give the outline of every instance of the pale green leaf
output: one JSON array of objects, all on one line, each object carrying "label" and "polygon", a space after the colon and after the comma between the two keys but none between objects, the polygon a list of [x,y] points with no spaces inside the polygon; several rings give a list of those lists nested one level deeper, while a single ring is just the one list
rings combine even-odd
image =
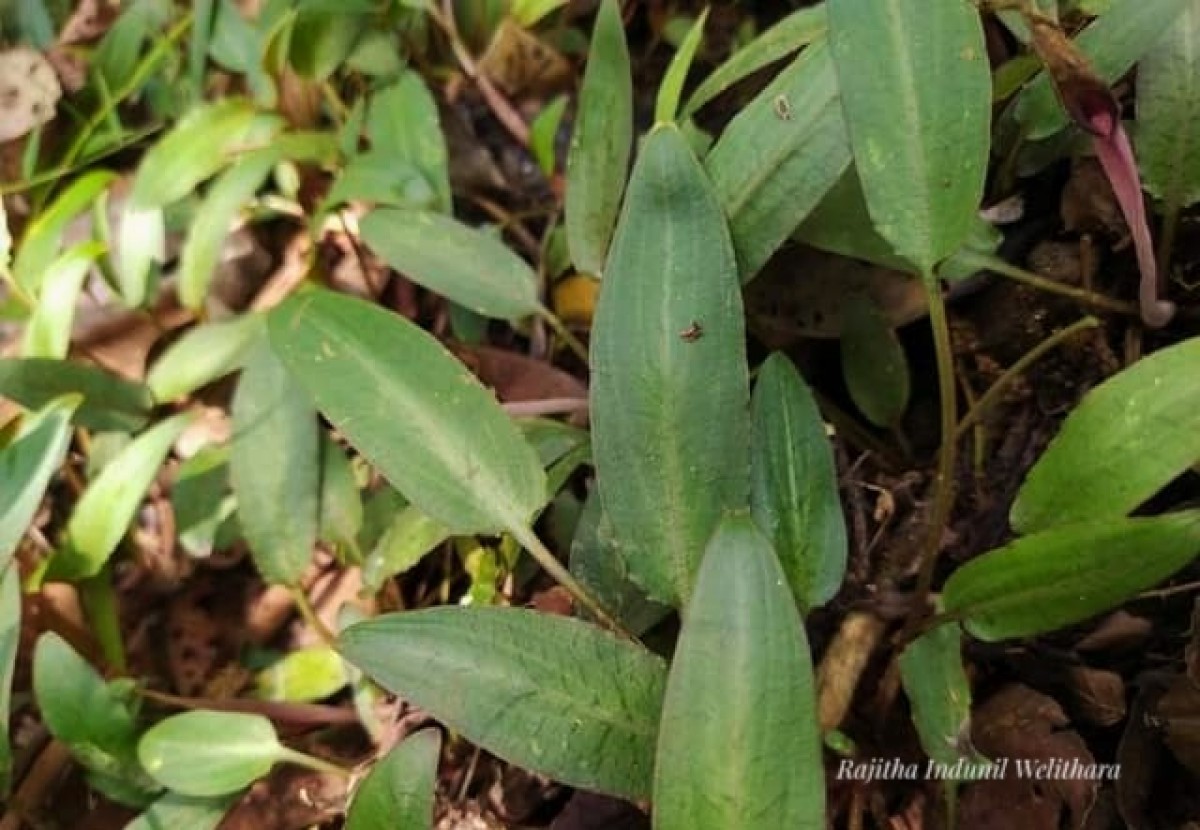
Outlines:
[{"label": "pale green leaf", "polygon": [[81,213],[89,209],[116,178],[116,174],[105,170],[94,170],[79,176],[44,210],[26,226],[19,245],[13,267],[13,274],[18,284],[31,293],[36,293],[46,271],[58,256],[68,224]]},{"label": "pale green leaf", "polygon": [[115,266],[118,288],[125,304],[130,307],[140,307],[146,300],[151,276],[155,264],[162,264],[166,259],[166,235],[164,215],[161,208],[136,208],[128,200],[123,207],[118,229],[118,237],[115,247]]},{"label": "pale green leaf", "polygon": [[437,780],[437,764],[442,740],[437,729],[424,729],[407,737],[376,763],[354,793],[346,815],[345,830],[428,830],[434,818],[434,797]]},{"label": "pale green leaf", "polygon": [[0,795],[0,799],[7,800],[12,783],[13,759],[9,728],[12,685],[21,633],[21,600],[19,568],[7,565],[0,569],[0,716]]},{"label": "pale green leaf", "polygon": [[27,358],[65,359],[69,350],[75,313],[84,282],[97,258],[103,249],[97,242],[79,244],[65,252],[47,267],[41,278],[36,306],[24,332],[22,355]]},{"label": "pale green leaf", "polygon": [[270,666],[258,672],[254,679],[254,696],[267,700],[301,702],[319,701],[336,693],[350,682],[342,658],[331,647],[322,645],[292,650]]},{"label": "pale green leaf", "polygon": [[235,800],[230,797],[215,797],[201,798],[184,796],[173,793],[167,793],[159,798],[143,813],[125,826],[122,830],[215,830]]},{"label": "pale green leaf", "polygon": [[262,333],[263,319],[262,315],[250,313],[228,321],[201,324],[189,330],[162,353],[150,368],[145,381],[156,401],[164,403],[177,400],[218,379],[240,368],[248,352]]},{"label": "pale green leaf", "polygon": [[708,13],[707,7],[688,31],[672,59],[660,84],[655,107],[655,122],[660,125],[674,122],[679,109],[683,88],[702,37]]},{"label": "pale green leaf", "polygon": [[288,758],[288,750],[280,744],[270,721],[262,715],[196,710],[166,718],[145,732],[138,743],[137,753],[143,767],[160,784],[177,793],[199,797],[224,795],[244,788],[266,774],[276,762]]}]

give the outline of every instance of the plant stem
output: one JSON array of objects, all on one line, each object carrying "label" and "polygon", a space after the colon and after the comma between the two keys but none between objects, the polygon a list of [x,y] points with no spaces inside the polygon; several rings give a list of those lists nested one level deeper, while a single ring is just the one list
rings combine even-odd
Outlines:
[{"label": "plant stem", "polygon": [[77,582],[77,588],[93,633],[100,646],[106,663],[114,670],[122,675],[127,672],[127,662],[120,628],[115,591],[112,584],[111,566],[106,565],[97,575]]},{"label": "plant stem", "polygon": [[570,573],[549,550],[531,528],[525,526],[517,525],[509,528],[509,532],[522,544],[549,575],[604,626],[627,639],[636,642],[636,637],[615,619]]},{"label": "plant stem", "polygon": [[352,771],[327,761],[289,748],[285,746],[278,760],[291,763],[316,771],[331,774],[344,778],[352,777]]},{"label": "plant stem", "polygon": [[1141,315],[1137,305],[1116,300],[1095,292],[1062,284],[1053,280],[1013,265],[995,256],[977,254],[963,251],[961,255],[975,266],[995,273],[1039,290],[1060,295],[1097,309],[1137,317]]},{"label": "plant stem", "polygon": [[1179,221],[1181,208],[1178,199],[1172,196],[1164,203],[1160,238],[1156,258],[1161,290],[1161,284],[1165,282],[1169,276],[1169,269]]},{"label": "plant stem", "polygon": [[304,620],[325,644],[336,649],[337,637],[323,622],[312,606],[307,596],[300,587],[292,587],[291,592],[297,609]]},{"label": "plant stem", "polygon": [[551,328],[555,333],[575,355],[587,365],[589,361],[588,349],[567,327],[560,318],[544,306],[539,306],[538,314]]},{"label": "plant stem", "polygon": [[1002,374],[968,411],[958,424],[954,437],[956,441],[961,439],[970,427],[978,423],[1003,392],[1035,362],[1042,356],[1079,332],[1100,326],[1100,321],[1093,317],[1088,316],[1049,336],[1024,355]]}]

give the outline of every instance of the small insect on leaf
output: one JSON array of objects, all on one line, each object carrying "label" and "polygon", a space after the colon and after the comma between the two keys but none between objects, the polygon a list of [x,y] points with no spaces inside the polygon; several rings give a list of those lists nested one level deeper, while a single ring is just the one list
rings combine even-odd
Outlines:
[{"label": "small insect on leaf", "polygon": [[703,329],[701,325],[698,321],[693,320],[688,326],[679,333],[680,338],[687,342],[694,342],[700,339],[703,335]]},{"label": "small insect on leaf", "polygon": [[773,101],[773,110],[780,120],[790,121],[792,117],[792,111],[790,102],[786,95],[778,95]]}]

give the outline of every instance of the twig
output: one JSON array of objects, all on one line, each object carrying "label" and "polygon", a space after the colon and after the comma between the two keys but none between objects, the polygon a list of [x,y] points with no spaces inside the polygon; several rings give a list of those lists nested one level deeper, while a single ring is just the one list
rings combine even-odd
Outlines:
[{"label": "twig", "polygon": [[1008,263],[997,257],[982,255],[964,251],[960,255],[976,267],[987,270],[1042,291],[1066,297],[1096,309],[1131,316],[1140,316],[1140,310],[1137,305],[1113,299],[1102,294],[1084,289],[1068,286]]}]

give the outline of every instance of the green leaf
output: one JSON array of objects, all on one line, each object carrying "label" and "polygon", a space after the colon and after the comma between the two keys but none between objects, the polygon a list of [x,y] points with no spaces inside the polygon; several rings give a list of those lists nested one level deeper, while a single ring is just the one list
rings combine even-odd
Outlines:
[{"label": "green leaf", "polygon": [[145,732],[138,743],[137,755],[146,771],[158,782],[174,792],[195,797],[220,796],[240,790],[267,774],[275,763],[289,758],[289,750],[279,743],[273,726],[267,718],[252,714],[196,710],[166,718]]},{"label": "green leaf", "polygon": [[827,31],[825,5],[820,3],[814,6],[799,9],[778,22],[736,52],[701,83],[692,93],[682,111],[683,118],[689,117],[711,100],[741,80],[803,47],[819,40]]},{"label": "green leaf", "polygon": [[9,729],[12,685],[21,633],[21,610],[20,575],[18,567],[6,566],[0,572],[0,716],[0,794],[0,798],[7,800],[11,789],[13,769],[13,760]]},{"label": "green leaf", "polygon": [[28,224],[22,237],[13,267],[13,274],[19,286],[32,293],[36,293],[46,271],[58,256],[66,228],[77,215],[90,208],[116,178],[116,173],[104,170],[95,170],[79,176],[44,210]]},{"label": "green leaf", "polygon": [[627,175],[632,142],[633,120],[633,97],[630,61],[618,0],[604,0],[598,12],[578,103],[576,120],[566,167],[565,223],[572,260],[579,270],[596,275],[602,274]]},{"label": "green leaf", "polygon": [[263,318],[260,314],[249,313],[228,321],[201,324],[188,331],[163,352],[151,367],[146,377],[146,383],[156,401],[163,403],[178,400],[206,385],[240,368],[247,354],[262,332]]},{"label": "green leaf", "polygon": [[524,527],[546,501],[545,476],[533,451],[488,391],[430,335],[399,316],[359,300],[320,290],[285,300],[269,317],[270,338],[277,354],[340,433],[407,498],[454,533],[473,534]]},{"label": "green leaf", "polygon": [[451,535],[443,524],[431,518],[417,508],[410,505],[399,510],[365,560],[363,566],[363,584],[365,590],[375,593],[381,590],[385,581],[408,570],[429,552],[446,540]]},{"label": "green leaf", "polygon": [[180,464],[171,489],[171,501],[179,543],[186,552],[195,557],[207,557],[217,548],[221,547],[223,529],[236,510],[236,501],[229,491],[228,461],[231,448],[226,444],[219,446],[207,446]]},{"label": "green leaf", "polygon": [[309,10],[302,4],[292,25],[289,40],[288,57],[293,68],[303,77],[319,82],[325,82],[348,57],[367,25],[366,17],[351,10],[339,11]]},{"label": "green leaf", "polygon": [[705,166],[727,215],[743,282],[752,278],[772,254],[818,204],[850,163],[850,148],[838,96],[837,81],[827,47],[821,42],[808,48],[736,116],[706,158]]},{"label": "green leaf", "polygon": [[97,243],[81,243],[62,254],[47,267],[40,281],[37,304],[25,330],[22,351],[24,358],[40,358],[65,359],[69,350],[73,321],[84,281],[103,247]]},{"label": "green leaf", "polygon": [[152,787],[139,766],[135,753],[138,729],[134,712],[131,708],[132,689],[128,684],[108,683],[56,633],[48,632],[38,638],[33,657],[33,690],[44,723],[51,733],[68,747],[75,759],[91,772],[118,781],[126,781],[149,791]]},{"label": "green leaf", "polygon": [[922,746],[929,758],[941,764],[952,765],[964,757],[974,759],[969,750],[971,693],[961,654],[961,633],[958,625],[952,623],[938,626],[910,643],[899,656],[901,679],[912,709],[912,715]]},{"label": "green leaf", "polygon": [[409,164],[419,171],[436,194],[435,209],[448,214],[452,206],[448,167],[448,152],[439,121],[437,106],[420,75],[413,71],[407,71],[397,80],[371,97],[366,122],[366,130],[371,142],[371,152],[383,154],[395,163]]},{"label": "green leaf", "polygon": [[870,212],[879,234],[922,273],[930,273],[937,263],[955,251],[966,236],[981,199],[988,158],[991,82],[979,13],[973,5],[957,0],[827,0],[831,44],[847,126]]},{"label": "green leaf", "polygon": [[345,165],[329,192],[323,205],[329,207],[352,201],[374,202],[383,205],[420,209],[434,209],[438,198],[427,178],[412,164],[396,160],[386,153],[370,151],[355,156]]},{"label": "green leaf", "polygon": [[139,209],[162,207],[190,195],[204,181],[217,173],[239,153],[250,149],[268,146],[283,126],[282,120],[276,116],[259,113],[251,103],[243,99],[233,98],[197,106],[151,147],[143,157],[135,178],[130,198],[132,206]]},{"label": "green leaf", "polygon": [[315,646],[291,651],[267,668],[257,673],[254,680],[254,695],[265,700],[303,702],[318,701],[333,695],[346,686],[349,680],[342,658],[329,646]]},{"label": "green leaf", "polygon": [[153,403],[148,389],[141,384],[130,382],[109,374],[102,369],[74,361],[37,358],[23,359],[0,359],[0,395],[30,409],[38,408],[65,394],[78,393],[83,398],[74,416],[75,422],[89,430],[137,432],[147,422]]},{"label": "green leaf", "polygon": [[23,420],[21,431],[15,440],[0,450],[0,569],[8,569],[12,556],[31,523],[51,478],[62,463],[70,442],[70,419],[79,402],[77,397],[63,397],[49,402],[41,411]]},{"label": "green leaf", "polygon": [[318,538],[333,545],[355,552],[357,548],[356,539],[363,522],[363,504],[351,461],[338,443],[327,433],[322,432],[321,444],[320,504]]},{"label": "green leaf", "polygon": [[1139,62],[1137,77],[1137,154],[1144,184],[1147,190],[1162,200],[1168,208],[1176,210],[1200,201],[1200,137],[1195,134],[1193,126],[1200,121],[1200,3],[1192,0]]},{"label": "green leaf", "polygon": [[256,567],[269,583],[296,585],[310,562],[317,539],[320,505],[320,436],[316,413],[307,395],[276,357],[265,340],[249,355],[232,404],[233,447],[230,458],[230,479],[237,502],[239,522],[248,541]]},{"label": "green leaf", "polygon": [[437,768],[441,739],[437,729],[424,729],[403,740],[375,765],[356,790],[346,815],[345,830],[425,830],[432,825]]},{"label": "green leaf", "polygon": [[911,385],[906,355],[888,321],[872,299],[861,296],[851,301],[844,310],[841,349],[842,370],[850,396],[861,412],[874,424],[885,427],[898,427],[908,404]]},{"label": "green leaf", "polygon": [[530,265],[493,236],[465,225],[452,218],[432,213],[382,207],[371,212],[360,223],[363,239],[387,264],[412,280],[482,315],[502,319],[516,319],[538,313],[537,278]]},{"label": "green leaf", "polygon": [[770,543],[747,516],[725,518],[708,544],[672,662],[663,708],[654,777],[655,830],[746,830],[787,828],[820,830],[825,827],[825,789],[812,664],[803,624]]},{"label": "green leaf", "polygon": [[254,195],[280,158],[277,148],[267,148],[241,156],[215,180],[195,214],[182,249],[178,283],[179,297],[184,306],[195,311],[202,309],[225,241],[239,212]]},{"label": "green leaf", "polygon": [[445,607],[388,615],[351,626],[341,634],[338,647],[344,656],[387,689],[406,698],[475,743],[510,762],[576,787],[634,798],[649,797],[654,745],[666,671],[662,660],[640,647],[582,621],[517,608]]},{"label": "green leaf", "polygon": [[510,12],[511,17],[522,26],[528,28],[533,26],[544,17],[566,4],[568,0],[513,0]]},{"label": "green leaf", "polygon": [[543,174],[548,177],[554,174],[556,166],[556,140],[568,99],[565,95],[559,95],[542,109],[530,125],[530,151]]},{"label": "green leaf", "polygon": [[676,127],[657,127],[646,140],[632,176],[600,294],[592,334],[591,407],[594,457],[600,480],[615,485],[602,487],[600,495],[632,577],[656,599],[677,602],[687,598],[704,545],[723,510],[748,504],[748,386],[741,295],[733,249],[719,203],[700,166]]},{"label": "green leaf", "polygon": [[175,442],[192,420],[191,414],[185,413],[167,419],[144,432],[120,451],[88,486],[77,502],[68,523],[65,543],[51,560],[46,579],[61,581],[71,581],[96,575],[114,552],[129,528],[146,493]]},{"label": "green leaf", "polygon": [[658,92],[655,109],[655,120],[658,126],[674,122],[680,105],[682,90],[701,39],[708,12],[707,7],[700,15],[688,31],[675,54],[665,73]]},{"label": "green leaf", "polygon": [[235,800],[230,797],[195,798],[171,793],[167,793],[154,802],[147,810],[124,827],[123,830],[215,830]]},{"label": "green leaf", "polygon": [[[1190,0],[1114,0],[1112,7],[1075,38],[1076,45],[1090,60],[1092,68],[1105,83],[1113,84],[1145,55],[1173,22],[1177,20]],[[1022,126],[1024,140],[1034,141],[1050,137],[1068,126],[1069,118],[1058,99],[1047,74],[1043,71],[1025,88],[1017,99],[1012,110]]]},{"label": "green leaf", "polygon": [[1193,338],[1148,356],[1089,392],[1067,418],[1058,434],[1030,471],[1011,510],[1010,519],[1017,532],[1026,533],[1075,522],[1109,519],[1126,515],[1200,459],[1200,386],[1195,381],[1196,366],[1200,365],[1200,338]]},{"label": "green leaf", "polygon": [[836,468],[825,425],[812,394],[791,362],[781,353],[773,353],[761,366],[751,401],[751,502],[754,519],[772,542],[796,599],[805,610],[822,605],[838,593],[846,567],[848,541],[838,492]]},{"label": "green leaf", "polygon": [[1200,554],[1200,511],[1184,511],[1153,518],[1095,520],[1067,525],[1028,536],[972,560],[955,571],[945,585],[942,598],[946,611],[961,619],[968,632],[985,641],[1031,636],[1051,631],[1106,611],[1167,578]]},{"label": "green leaf", "polygon": [[115,266],[118,288],[125,304],[130,307],[140,307],[146,300],[150,280],[155,264],[162,264],[166,259],[166,239],[165,220],[161,208],[137,208],[127,201],[122,210],[115,249]]}]

